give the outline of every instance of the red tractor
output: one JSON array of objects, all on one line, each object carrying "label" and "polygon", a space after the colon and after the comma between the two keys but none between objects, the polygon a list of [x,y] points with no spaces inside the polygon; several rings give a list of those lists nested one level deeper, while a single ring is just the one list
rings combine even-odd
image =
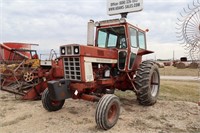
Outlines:
[{"label": "red tractor", "polygon": [[[120,19],[108,20],[94,23],[93,21],[89,21],[89,27],[88,46],[75,44],[64,45],[60,47],[60,54],[63,61],[64,73],[64,80],[48,81],[48,87],[42,95],[42,102],[45,109],[49,111],[56,111],[61,109],[66,99],[70,98],[77,99],[81,99],[98,102],[95,117],[96,122],[99,127],[106,130],[112,128],[117,122],[120,112],[120,102],[118,97],[114,95],[115,88],[122,91],[130,90],[134,91],[137,97],[138,102],[142,105],[148,106],[156,103],[160,86],[160,77],[157,65],[152,61],[146,61],[142,62],[142,56],[154,52],[147,50],[146,41],[146,31],[139,28],[129,23],[123,18]],[[92,26],[96,27],[96,36],[94,46],[92,36],[94,35],[92,31]]]}]

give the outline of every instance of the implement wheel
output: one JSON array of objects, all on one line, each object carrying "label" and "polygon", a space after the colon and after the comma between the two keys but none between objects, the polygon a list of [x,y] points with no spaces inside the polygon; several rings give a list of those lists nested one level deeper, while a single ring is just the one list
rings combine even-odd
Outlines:
[{"label": "implement wheel", "polygon": [[48,88],[46,89],[45,90],[42,95],[42,103],[44,108],[48,111],[55,111],[59,110],[63,107],[65,100],[57,101],[50,98],[50,96]]},{"label": "implement wheel", "polygon": [[140,91],[137,94],[137,99],[140,104],[143,105],[147,106],[152,105],[156,103],[159,92],[160,84],[160,77],[157,65],[154,62],[150,61],[144,61],[142,63],[137,71],[136,78],[135,77],[136,88]]},{"label": "implement wheel", "polygon": [[118,97],[112,94],[105,94],[100,100],[97,106],[96,110],[95,119],[98,126],[99,127],[105,130],[112,128],[117,122],[119,117],[120,111],[120,102]]},{"label": "implement wheel", "polygon": [[30,82],[32,82],[34,78],[34,74],[31,72],[26,72],[23,76],[24,80],[29,83]]}]

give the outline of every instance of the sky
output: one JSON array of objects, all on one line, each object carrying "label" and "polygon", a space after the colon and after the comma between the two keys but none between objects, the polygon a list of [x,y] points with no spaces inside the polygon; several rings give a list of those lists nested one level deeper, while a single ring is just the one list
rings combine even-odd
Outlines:
[{"label": "sky", "polygon": [[[120,18],[120,15],[111,16],[107,15],[107,0],[78,0],[74,1],[70,0],[0,0],[0,43],[7,42],[20,42],[38,44],[40,45],[37,47],[33,47],[34,49],[38,49],[39,52],[47,52],[53,49],[58,50],[61,45],[76,43],[79,44],[86,45],[87,39],[87,22],[91,19],[97,21],[109,19]],[[179,59],[180,57],[187,56],[187,52],[185,51],[183,46],[177,40],[176,33],[176,26],[177,18],[180,17],[180,12],[182,12],[184,7],[187,7],[187,4],[192,4],[193,0],[143,0],[144,7],[142,11],[128,14],[127,21],[131,23],[144,29],[149,29],[149,32],[147,34],[147,45],[148,49],[155,51],[155,53],[144,57],[147,59],[173,59],[173,51],[175,56],[175,59]]]}]

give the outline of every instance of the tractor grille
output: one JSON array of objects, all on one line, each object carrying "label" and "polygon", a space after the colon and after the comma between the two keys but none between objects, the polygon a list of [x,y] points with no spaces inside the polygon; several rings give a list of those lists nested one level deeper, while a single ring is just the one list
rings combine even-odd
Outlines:
[{"label": "tractor grille", "polygon": [[78,57],[65,57],[64,60],[64,71],[65,79],[80,81],[81,79],[81,75],[80,62],[80,58]]}]

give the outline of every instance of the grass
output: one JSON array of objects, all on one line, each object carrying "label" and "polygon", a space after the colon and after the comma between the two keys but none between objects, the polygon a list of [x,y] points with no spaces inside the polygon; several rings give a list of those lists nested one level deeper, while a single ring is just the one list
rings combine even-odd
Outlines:
[{"label": "grass", "polygon": [[[200,83],[196,81],[176,81],[166,80],[162,80],[161,82],[160,91],[158,99],[161,100],[178,101],[185,101],[197,103],[200,99]],[[136,97],[132,91],[120,92],[122,91],[116,91],[116,95],[120,97],[121,98],[131,99],[135,98],[136,100]]]},{"label": "grass", "polygon": [[195,102],[195,103],[199,101],[200,99],[200,83],[196,81],[176,81],[162,80],[161,83],[161,85],[159,99],[164,100],[175,100],[186,101]]},{"label": "grass", "polygon": [[163,68],[159,68],[160,75],[165,76],[198,76],[199,69],[192,69],[188,68],[182,69],[177,69],[176,67],[170,66],[166,66]]}]

